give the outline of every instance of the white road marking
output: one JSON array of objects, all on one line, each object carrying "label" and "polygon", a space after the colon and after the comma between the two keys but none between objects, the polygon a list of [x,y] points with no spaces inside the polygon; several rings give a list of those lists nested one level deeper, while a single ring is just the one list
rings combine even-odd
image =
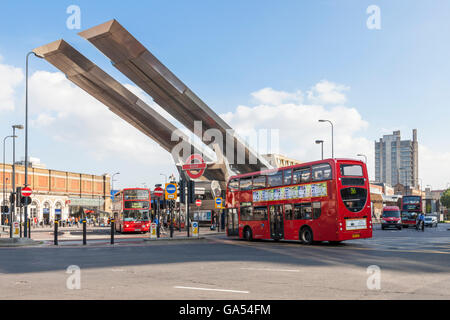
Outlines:
[{"label": "white road marking", "polygon": [[300,272],[300,270],[290,269],[279,269],[261,268],[240,268],[241,270],[245,270],[262,271],[266,271],[283,272]]},{"label": "white road marking", "polygon": [[229,289],[215,289],[207,288],[189,287],[180,286],[176,286],[173,288],[180,289],[185,289],[196,290],[213,291],[225,292],[240,293],[244,293],[248,294],[249,292],[249,291],[227,290]]}]

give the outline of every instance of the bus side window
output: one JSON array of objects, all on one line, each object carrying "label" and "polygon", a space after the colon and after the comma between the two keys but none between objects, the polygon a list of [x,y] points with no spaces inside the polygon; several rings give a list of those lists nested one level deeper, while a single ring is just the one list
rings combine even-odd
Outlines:
[{"label": "bus side window", "polygon": [[318,219],[320,217],[321,213],[321,202],[314,202],[313,201],[312,206],[313,219]]},{"label": "bus side window", "polygon": [[254,176],[253,179],[253,189],[258,189],[267,187],[266,186],[266,176],[264,175],[260,175],[262,176]]},{"label": "bus side window", "polygon": [[306,219],[304,220],[312,219],[312,212],[311,203],[303,203],[305,204],[301,204],[301,215],[300,219]]},{"label": "bus side window", "polygon": [[328,164],[320,164],[318,165],[314,165],[312,168],[312,180],[315,181],[319,181],[328,180],[332,178],[331,171],[331,166]]},{"label": "bus side window", "polygon": [[292,169],[288,169],[284,170],[284,183],[282,184],[286,185],[290,185],[292,182]]}]

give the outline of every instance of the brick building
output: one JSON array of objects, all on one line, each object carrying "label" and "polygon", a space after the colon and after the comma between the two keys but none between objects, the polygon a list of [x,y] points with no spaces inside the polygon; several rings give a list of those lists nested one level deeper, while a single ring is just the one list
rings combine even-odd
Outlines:
[{"label": "brick building", "polygon": [[[32,202],[28,207],[28,211],[30,216],[46,223],[52,221],[56,218],[60,218],[64,220],[72,216],[81,216],[86,212],[98,215],[110,212],[111,205],[110,192],[110,178],[109,174],[99,175],[87,174],[47,169],[43,165],[31,163],[28,169],[28,183],[33,191],[31,198]],[[12,191],[12,164],[0,164],[0,203],[10,206],[9,195]],[[16,174],[15,180],[16,186],[23,186],[25,181],[24,172],[24,166],[16,164],[15,168]],[[16,208],[16,217],[19,218],[19,208]],[[5,175],[3,175],[3,167],[5,170]]]}]

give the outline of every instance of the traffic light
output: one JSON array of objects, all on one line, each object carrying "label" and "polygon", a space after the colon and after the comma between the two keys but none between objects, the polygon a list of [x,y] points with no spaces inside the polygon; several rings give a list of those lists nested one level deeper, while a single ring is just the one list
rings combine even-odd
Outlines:
[{"label": "traffic light", "polygon": [[21,201],[20,199],[22,206],[26,206],[30,205],[32,201],[31,202],[31,197],[25,197],[21,196]]},{"label": "traffic light", "polygon": [[195,182],[193,180],[189,180],[188,185],[188,203],[194,203],[195,201]]},{"label": "traffic light", "polygon": [[185,203],[185,194],[186,196],[185,189],[185,180],[181,179],[179,182],[178,187],[179,185],[179,191],[180,203]]}]

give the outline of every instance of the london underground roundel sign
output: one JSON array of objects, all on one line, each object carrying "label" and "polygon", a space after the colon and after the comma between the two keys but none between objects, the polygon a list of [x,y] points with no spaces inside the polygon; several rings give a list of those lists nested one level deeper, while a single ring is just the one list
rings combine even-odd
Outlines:
[{"label": "london underground roundel sign", "polygon": [[196,179],[200,178],[203,174],[206,168],[206,164],[203,159],[201,155],[197,154],[193,154],[187,158],[186,163],[182,167],[183,170],[186,171],[187,175],[192,179]]}]

